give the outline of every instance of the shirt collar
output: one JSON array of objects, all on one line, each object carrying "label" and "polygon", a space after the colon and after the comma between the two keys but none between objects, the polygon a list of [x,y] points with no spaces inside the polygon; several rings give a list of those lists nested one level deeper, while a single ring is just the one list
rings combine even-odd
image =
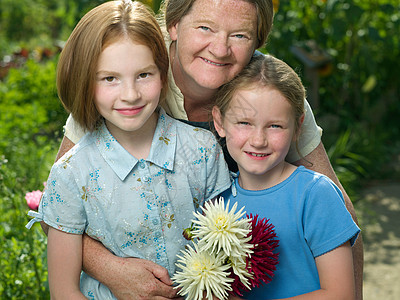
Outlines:
[{"label": "shirt collar", "polygon": [[[148,158],[144,160],[150,162],[164,169],[173,170],[174,161],[176,146],[176,125],[171,117],[168,116],[162,108],[159,111],[159,116],[150,151]],[[124,180],[136,165],[138,163],[138,159],[133,156],[121,146],[108,130],[104,121],[93,134],[97,148],[104,159],[120,179]]]}]

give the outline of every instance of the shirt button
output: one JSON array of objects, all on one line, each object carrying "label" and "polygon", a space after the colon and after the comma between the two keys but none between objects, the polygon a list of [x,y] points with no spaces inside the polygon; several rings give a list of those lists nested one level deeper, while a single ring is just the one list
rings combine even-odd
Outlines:
[{"label": "shirt button", "polygon": [[156,238],[160,238],[161,237],[161,233],[159,232],[155,232],[155,236]]},{"label": "shirt button", "polygon": [[155,226],[156,225],[159,223],[157,219],[153,219],[152,222]]},{"label": "shirt button", "polygon": [[140,168],[143,169],[145,168],[145,163],[143,161],[139,163]]},{"label": "shirt button", "polygon": [[143,179],[144,182],[149,182],[150,180],[151,179],[147,176],[146,175]]}]

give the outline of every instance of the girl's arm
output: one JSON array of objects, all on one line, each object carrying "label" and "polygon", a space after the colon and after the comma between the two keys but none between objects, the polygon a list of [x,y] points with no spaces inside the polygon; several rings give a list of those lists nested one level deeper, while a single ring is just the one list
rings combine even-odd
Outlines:
[{"label": "girl's arm", "polygon": [[310,300],[314,299],[319,300],[324,300],[355,299],[355,289],[353,265],[351,247],[349,242],[347,242],[337,248],[327,253],[320,256],[315,259],[320,279],[320,283],[321,289],[305,294],[294,297],[287,298],[285,299],[302,300]]},{"label": "girl's arm", "polygon": [[[302,159],[294,163],[296,166],[303,165],[307,168],[328,176],[339,188],[342,192],[345,203],[347,209],[351,215],[355,223],[358,225],[358,223],[354,207],[349,197],[341,184],[334,171],[328,157],[322,142],[313,151],[305,157],[306,160]],[[356,288],[356,300],[363,300],[362,292],[363,280],[363,264],[364,260],[363,253],[363,245],[361,233],[360,233],[355,244],[352,246],[353,260],[354,272]]]},{"label": "girl's arm", "polygon": [[72,234],[63,232],[49,226],[48,233],[48,243],[47,248],[49,283],[51,299],[86,299],[80,291],[80,275],[82,267],[82,235]]}]

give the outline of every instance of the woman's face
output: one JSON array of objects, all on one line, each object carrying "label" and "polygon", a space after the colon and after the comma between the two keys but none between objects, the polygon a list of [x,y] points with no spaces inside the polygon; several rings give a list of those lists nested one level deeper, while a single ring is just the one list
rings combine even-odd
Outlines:
[{"label": "woman's face", "polygon": [[175,81],[180,88],[184,87],[193,91],[198,91],[202,89],[208,89],[215,90],[238,74],[249,62],[256,48],[257,42],[257,16],[255,4],[240,0],[196,0],[189,13],[182,18],[177,24],[169,29],[171,39],[176,42],[171,51],[171,63]]}]

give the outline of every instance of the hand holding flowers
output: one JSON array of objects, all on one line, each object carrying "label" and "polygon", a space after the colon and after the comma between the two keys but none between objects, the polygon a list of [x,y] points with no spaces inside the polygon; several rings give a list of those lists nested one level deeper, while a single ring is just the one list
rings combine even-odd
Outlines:
[{"label": "hand holding flowers", "polygon": [[274,228],[266,219],[258,220],[258,216],[249,216],[243,217],[245,213],[242,208],[236,213],[237,203],[229,211],[229,200],[225,208],[224,200],[221,198],[213,203],[209,202],[202,208],[204,215],[198,212],[193,214],[196,218],[193,222],[191,228],[185,229],[184,234],[194,243],[182,252],[183,256],[178,255],[178,261],[177,266],[181,271],[176,272],[172,279],[178,284],[177,288],[180,288],[179,294],[193,300],[202,300],[204,295],[210,300],[215,296],[219,299],[227,299],[230,294],[242,296],[242,291],[247,291],[254,287],[258,287],[262,282],[267,283],[271,280],[278,261],[278,254],[273,252],[278,245]]}]

